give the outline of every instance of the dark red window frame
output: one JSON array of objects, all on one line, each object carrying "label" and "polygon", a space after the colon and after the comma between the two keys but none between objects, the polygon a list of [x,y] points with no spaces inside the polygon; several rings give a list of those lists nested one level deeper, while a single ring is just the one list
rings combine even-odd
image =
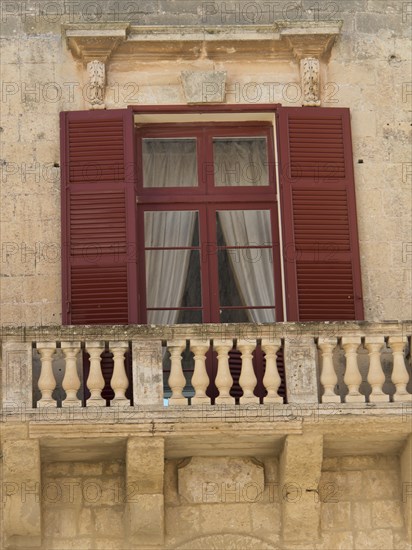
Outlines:
[{"label": "dark red window frame", "polygon": [[[271,215],[272,251],[275,297],[275,317],[277,322],[283,320],[280,244],[279,238],[273,133],[273,125],[269,122],[208,122],[204,123],[172,124],[174,123],[137,125],[135,137],[138,163],[137,196],[137,252],[139,259],[139,285],[140,294],[138,318],[140,323],[147,323],[147,318],[144,232],[144,211],[165,211],[184,210],[199,211],[199,218],[202,306],[195,309],[202,309],[204,323],[221,323],[219,309],[230,309],[219,304],[219,289],[217,252],[225,247],[218,246],[214,221],[218,210],[269,210]],[[143,186],[142,140],[146,138],[162,138],[197,137],[198,187],[166,188],[148,188]],[[256,137],[264,136],[267,140],[269,186],[215,186],[213,166],[213,137]]]}]

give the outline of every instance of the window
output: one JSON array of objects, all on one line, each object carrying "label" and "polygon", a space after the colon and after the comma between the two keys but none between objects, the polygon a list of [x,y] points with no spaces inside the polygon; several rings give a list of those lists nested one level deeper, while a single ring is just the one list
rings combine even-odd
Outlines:
[{"label": "window", "polygon": [[225,124],[195,125],[151,125],[139,127],[136,132],[137,155],[141,160],[137,174],[137,216],[141,299],[140,321],[155,324],[218,322],[274,322],[282,319],[282,309],[278,229],[272,129],[270,125],[252,123],[241,126]]},{"label": "window", "polygon": [[[62,161],[62,243],[63,323],[79,324],[276,321],[359,320],[363,317],[349,110],[341,108],[288,108],[272,105],[248,107],[239,113],[237,124],[229,123],[225,114],[242,110],[237,106],[226,105],[208,109],[216,114],[213,123],[189,124],[183,111],[205,111],[205,107],[139,107],[139,113],[182,112],[180,125],[142,122],[136,129],[134,109],[61,113]],[[275,127],[261,113],[276,119]]]}]

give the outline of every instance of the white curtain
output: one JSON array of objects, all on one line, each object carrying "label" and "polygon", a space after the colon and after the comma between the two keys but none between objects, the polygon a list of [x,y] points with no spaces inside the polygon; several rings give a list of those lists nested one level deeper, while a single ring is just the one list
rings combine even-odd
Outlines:
[{"label": "white curtain", "polygon": [[[271,249],[238,249],[236,255],[229,253],[230,262],[237,282],[237,287],[245,305],[260,306],[274,306],[274,285],[273,262]],[[226,244],[230,246],[254,245],[258,246],[272,244],[270,217],[270,211],[263,211],[243,210],[241,211],[219,211],[218,214]],[[273,309],[252,309],[247,311],[251,322],[275,322],[275,314]]]},{"label": "white curtain", "polygon": [[[180,307],[186,282],[191,250],[146,250],[146,273],[147,307]],[[196,213],[187,211],[173,212],[145,212],[145,233],[150,239],[148,244],[146,239],[146,246],[164,246],[179,247],[190,246],[192,242]],[[180,311],[169,310],[167,311],[148,311],[148,324],[175,324]]]},{"label": "white curtain", "polygon": [[197,186],[197,164],[196,143],[196,139],[184,139],[173,138],[169,139],[143,139],[143,177],[144,187],[180,187]]},{"label": "white curtain", "polygon": [[[154,140],[145,140],[143,156],[144,177],[145,187],[180,187],[197,184],[197,174],[196,145],[193,146],[193,140]],[[147,250],[145,255],[146,269],[147,307],[180,307],[186,282],[191,250]],[[192,243],[196,217],[196,212],[190,211],[158,211],[145,213],[145,247],[189,247]],[[180,311],[172,310],[164,311],[148,311],[148,324],[171,324],[176,323]]]},{"label": "white curtain", "polygon": [[[145,187],[185,187],[197,184],[197,167],[195,149],[191,140],[179,140],[151,139],[145,141],[143,154]],[[147,307],[180,307],[186,283],[191,250],[146,250],[146,266]],[[237,138],[219,140],[214,144],[215,165],[223,167],[221,179],[224,185],[266,185],[268,181],[266,159],[266,149],[259,140]],[[274,304],[274,282],[271,249],[240,249],[235,261],[233,255],[229,254],[231,264],[244,305],[269,306]],[[192,244],[196,218],[196,211],[158,211],[145,213],[145,247],[188,247]],[[272,240],[269,211],[222,211],[218,214],[226,243],[236,245],[258,245],[270,244]],[[180,311],[166,311],[148,311],[148,324],[175,324]],[[275,318],[274,309],[247,310],[251,321],[258,322],[274,322]],[[240,171],[240,180],[228,174],[232,169]]]},{"label": "white curtain", "polygon": [[264,186],[269,184],[266,138],[249,138],[218,138],[214,140],[214,145],[213,150],[214,158],[215,178],[217,186]]}]

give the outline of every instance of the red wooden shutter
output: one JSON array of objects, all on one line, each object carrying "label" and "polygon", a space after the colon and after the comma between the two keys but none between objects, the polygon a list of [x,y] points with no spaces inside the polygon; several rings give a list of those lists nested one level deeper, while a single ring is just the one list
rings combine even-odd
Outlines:
[{"label": "red wooden shutter", "polygon": [[280,185],[286,293],[287,320],[296,321],[329,320],[363,320],[363,312],[352,153],[349,109],[343,108],[329,108],[303,107],[297,108],[282,107],[278,109],[280,173]]},{"label": "red wooden shutter", "polygon": [[135,191],[133,112],[126,110],[61,112],[62,238],[63,324],[124,324],[137,322]]}]

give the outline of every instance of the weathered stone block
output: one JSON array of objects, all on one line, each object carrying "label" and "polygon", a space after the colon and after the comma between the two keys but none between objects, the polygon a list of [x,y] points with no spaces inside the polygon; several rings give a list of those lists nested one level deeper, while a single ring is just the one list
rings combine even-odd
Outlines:
[{"label": "weathered stone block", "polygon": [[71,472],[72,462],[52,462],[50,463],[42,463],[42,477],[47,476],[51,477],[56,476],[56,477],[63,476],[67,476]]},{"label": "weathered stone block", "polygon": [[402,528],[404,524],[403,516],[402,515],[401,502],[392,500],[377,500],[372,502],[372,524],[373,528]]},{"label": "weathered stone block", "polygon": [[139,494],[148,494],[163,493],[164,471],[164,440],[161,438],[129,438],[127,445],[127,486],[133,485]]},{"label": "weathered stone block", "polygon": [[164,483],[164,489],[165,505],[176,505],[180,503],[180,500],[178,492],[177,465],[177,460],[165,460]]},{"label": "weathered stone block", "polygon": [[198,506],[167,506],[165,510],[165,526],[166,534],[177,539],[186,539],[187,533],[191,533],[194,536],[199,535],[202,531],[202,523],[201,508]]},{"label": "weathered stone block", "polygon": [[375,529],[377,530],[360,531],[355,534],[354,545],[355,550],[394,550],[393,543],[393,535],[391,529]]},{"label": "weathered stone block", "polygon": [[126,502],[127,494],[132,496],[136,491],[136,486],[132,484],[126,485],[123,476],[113,476],[109,478],[102,478],[98,477],[94,478],[77,478],[77,481],[80,481],[81,489],[81,497],[83,500],[85,506],[89,506],[93,508],[104,506],[114,506]]},{"label": "weathered stone block", "polygon": [[343,501],[363,499],[367,498],[363,492],[362,481],[362,473],[358,471],[344,472],[346,471],[328,471],[326,472],[322,472],[320,487],[325,496],[330,496],[331,498],[335,498],[339,501]]},{"label": "weathered stone block", "polygon": [[269,538],[275,542],[279,535],[281,528],[281,504],[272,502],[267,504],[251,504],[250,508],[252,525],[252,533],[261,533],[266,538],[271,537]]},{"label": "weathered stone block", "polygon": [[58,538],[49,539],[48,542],[50,546],[48,546],[54,550],[89,550],[95,548],[94,543],[93,537],[89,536],[90,537]]},{"label": "weathered stone block", "polygon": [[246,533],[251,533],[251,522],[250,505],[238,503],[238,504],[227,504],[203,504],[199,505],[202,519],[202,528],[203,532],[208,533],[213,529],[214,532],[218,531],[237,533],[241,532]]},{"label": "weathered stone block", "polygon": [[72,474],[75,476],[98,476],[102,474],[103,468],[103,464],[98,462],[94,463],[78,462],[74,462],[73,467]]},{"label": "weathered stone block", "polygon": [[157,494],[145,494],[134,497],[133,502],[129,502],[126,507],[125,522],[126,531],[129,536],[131,541],[136,540],[140,545],[149,544],[162,544],[164,539],[164,506],[163,495]]},{"label": "weathered stone block", "polygon": [[[25,545],[34,546],[40,546],[41,539],[40,482],[40,456],[38,440],[6,440],[3,444],[3,500],[4,504],[3,513],[3,526],[6,547],[20,547]],[[29,543],[26,541],[30,538]]]},{"label": "weathered stone block", "polygon": [[291,435],[287,436],[280,461],[280,485],[282,493],[282,532],[284,540],[289,543],[303,543],[309,540],[314,542],[319,538],[320,516],[320,500],[313,495],[319,491],[323,453],[323,439],[321,435],[310,434],[301,436]]},{"label": "weathered stone block", "polygon": [[60,537],[75,538],[78,532],[78,510],[72,507],[66,506],[58,506],[50,504],[43,508],[43,514],[44,536],[49,537]]},{"label": "weathered stone block", "polygon": [[387,470],[389,469],[396,470],[399,466],[399,460],[398,456],[388,455],[380,455],[364,456],[345,456],[340,458],[339,463],[341,470],[366,470],[370,469],[372,470],[383,469]]},{"label": "weathered stone block", "polygon": [[78,523],[78,533],[81,535],[89,535],[94,532],[95,528],[94,519],[90,508],[83,508],[79,514]]},{"label": "weathered stone block", "polygon": [[2,374],[2,402],[4,406],[23,405],[28,408],[32,408],[32,351],[30,343],[19,343],[5,342],[3,349]]},{"label": "weathered stone block", "polygon": [[179,494],[185,501],[195,503],[255,502],[261,500],[264,489],[264,471],[263,464],[255,460],[247,458],[221,457],[192,457],[188,463],[178,469],[178,482]]},{"label": "weathered stone block", "polygon": [[330,532],[322,533],[322,541],[316,545],[316,550],[351,550],[354,548],[353,543],[353,533],[350,531],[334,532]]},{"label": "weathered stone block", "polygon": [[122,461],[118,461],[114,462],[106,463],[103,464],[104,468],[104,474],[107,475],[113,475],[120,474],[124,473],[125,467],[125,463]]},{"label": "weathered stone block", "polygon": [[351,503],[352,517],[352,522],[354,529],[363,530],[372,529],[372,506],[373,502],[365,501],[360,501]]},{"label": "weathered stone block", "polygon": [[408,536],[410,544],[412,544],[412,435],[410,435],[403,450],[401,457],[401,469],[402,491],[401,502],[402,500],[406,532]]},{"label": "weathered stone block", "polygon": [[292,404],[295,403],[318,403],[318,385],[316,373],[316,366],[317,354],[315,345],[312,339],[299,335],[295,338],[286,338],[284,350],[285,358],[285,362],[289,367],[286,371],[286,385],[288,389],[288,402]]},{"label": "weathered stone block", "polygon": [[99,507],[94,512],[96,530],[100,535],[105,536],[123,538],[124,536],[123,513],[123,507],[116,508],[112,507],[108,508],[104,507]]},{"label": "weathered stone block", "polygon": [[225,97],[226,71],[183,71],[181,74],[181,79],[185,96],[188,104],[211,103],[222,103]]},{"label": "weathered stone block", "polygon": [[133,387],[134,393],[134,402],[137,406],[154,405],[163,405],[163,381],[162,358],[162,351],[161,342],[157,341],[150,342],[142,341],[138,342],[134,341],[132,349],[133,363],[133,379],[136,382]]},{"label": "weathered stone block", "polygon": [[321,526],[322,530],[332,530],[336,531],[343,530],[347,531],[351,529],[351,525],[350,502],[335,502],[329,503],[325,503],[322,503],[321,510]]},{"label": "weathered stone block", "polygon": [[370,470],[362,472],[362,485],[365,499],[399,499],[401,487],[400,484],[400,477],[397,471],[390,470],[385,472],[384,476],[381,470]]}]

